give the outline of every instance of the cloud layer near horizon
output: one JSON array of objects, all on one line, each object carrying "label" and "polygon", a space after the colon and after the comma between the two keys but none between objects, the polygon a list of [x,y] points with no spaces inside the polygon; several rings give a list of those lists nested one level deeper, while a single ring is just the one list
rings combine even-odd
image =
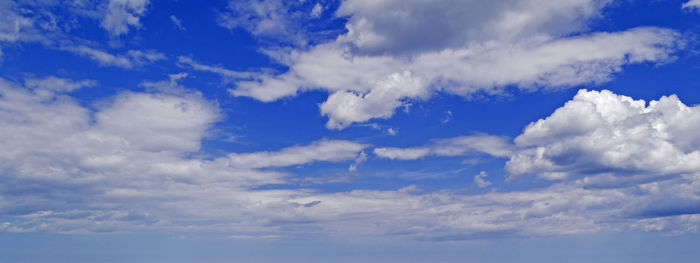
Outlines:
[{"label": "cloud layer near horizon", "polygon": [[[614,181],[601,187],[591,187],[591,182],[606,183],[607,173],[577,173],[577,177],[546,187],[519,191],[464,194],[454,191],[425,191],[415,186],[392,190],[357,190],[326,193],[296,187],[274,190],[257,189],[265,185],[291,183],[295,176],[274,168],[323,162],[357,163],[356,158],[367,158],[361,151],[370,146],[349,141],[325,140],[267,152],[233,153],[210,159],[187,157],[198,150],[208,130],[219,117],[217,106],[179,85],[176,76],[150,93],[127,92],[119,94],[94,112],[77,104],[66,92],[95,84],[91,81],[75,81],[53,77],[26,80],[26,87],[4,80],[0,82],[0,144],[4,150],[0,156],[5,184],[0,188],[0,211],[13,219],[0,224],[3,231],[64,233],[152,231],[188,232],[213,230],[238,235],[267,237],[304,234],[316,231],[285,230],[303,226],[330,234],[357,235],[394,235],[418,239],[441,240],[469,239],[495,235],[508,236],[551,235],[629,230],[680,232],[692,231],[700,219],[693,208],[700,197],[698,167],[688,166],[681,170],[647,170],[663,176],[620,184]],[[420,155],[397,153],[399,149],[375,148],[375,154],[392,159],[407,159],[430,155],[455,156],[479,153],[511,158],[508,168],[517,160],[544,175],[557,166],[537,166],[540,161],[519,157],[530,153],[530,147],[544,148],[545,153],[557,148],[550,138],[566,141],[598,134],[600,129],[616,131],[627,144],[648,144],[635,138],[662,140],[674,145],[693,145],[699,139],[678,121],[698,118],[697,108],[684,106],[674,95],[645,106],[644,102],[611,93],[581,90],[575,98],[548,117],[533,123],[509,146],[505,138],[481,134],[437,141]],[[665,137],[629,136],[628,132],[641,132],[655,127],[666,132]],[[618,165],[641,163],[635,154],[627,154],[616,160]],[[566,123],[571,112],[585,115],[591,122]],[[601,159],[583,159],[588,167],[608,165]],[[483,173],[474,178],[481,188],[490,186]],[[569,144],[569,150],[588,150],[583,144]],[[552,162],[560,159],[554,152],[542,155]],[[698,153],[678,146],[690,159]],[[589,107],[592,111],[577,110],[571,107]]]}]

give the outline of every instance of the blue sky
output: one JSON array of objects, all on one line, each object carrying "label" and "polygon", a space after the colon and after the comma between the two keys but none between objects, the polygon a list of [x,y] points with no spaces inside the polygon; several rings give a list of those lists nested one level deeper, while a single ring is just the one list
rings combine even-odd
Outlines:
[{"label": "blue sky", "polygon": [[700,1],[530,0],[475,1],[335,0],[235,0],[223,1],[147,0],[4,0],[0,6],[0,262],[588,262],[694,262],[700,222],[700,61],[698,54]]}]

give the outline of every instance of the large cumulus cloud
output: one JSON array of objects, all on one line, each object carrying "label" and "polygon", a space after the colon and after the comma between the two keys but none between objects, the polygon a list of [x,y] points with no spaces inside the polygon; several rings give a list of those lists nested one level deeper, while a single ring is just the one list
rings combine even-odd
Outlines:
[{"label": "large cumulus cloud", "polygon": [[511,175],[531,174],[548,179],[557,179],[595,174],[605,174],[619,176],[662,176],[694,172],[700,171],[700,135],[696,132],[700,127],[700,108],[687,106],[674,95],[662,97],[658,100],[647,102],[616,94],[606,90],[600,91],[580,90],[576,96],[548,117],[532,123],[515,140],[516,145],[525,149],[512,156],[506,166]]}]

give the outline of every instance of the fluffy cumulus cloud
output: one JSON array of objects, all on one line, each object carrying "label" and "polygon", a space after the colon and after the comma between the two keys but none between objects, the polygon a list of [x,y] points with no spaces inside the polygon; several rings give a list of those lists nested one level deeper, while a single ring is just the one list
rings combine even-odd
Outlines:
[{"label": "fluffy cumulus cloud", "polygon": [[403,148],[393,147],[378,147],[373,150],[377,157],[398,160],[414,160],[429,156],[465,156],[481,154],[508,159],[505,167],[509,174],[508,180],[514,180],[523,175],[531,175],[548,180],[577,179],[584,178],[589,187],[615,187],[669,179],[684,174],[700,173],[700,135],[696,132],[700,127],[700,106],[687,106],[675,95],[665,96],[653,101],[638,100],[606,90],[592,91],[581,89],[574,98],[545,118],[530,123],[516,139],[483,134],[441,139],[423,146]]},{"label": "fluffy cumulus cloud", "polygon": [[[248,96],[264,101],[271,101],[312,89],[327,90],[330,94],[327,101],[321,104],[321,113],[329,118],[327,128],[341,129],[358,122],[365,122],[373,118],[390,118],[396,108],[407,105],[410,100],[427,100],[434,92],[444,92],[469,97],[478,93],[495,94],[502,93],[506,87],[515,86],[527,90],[544,88],[567,87],[608,81],[627,64],[646,63],[663,63],[673,59],[672,53],[683,45],[678,33],[667,29],[651,27],[632,28],[617,32],[591,32],[587,25],[592,20],[599,18],[601,11],[611,1],[582,0],[560,1],[520,0],[492,1],[397,1],[392,0],[378,1],[351,0],[341,2],[335,15],[348,18],[345,25],[347,31],[331,41],[289,51],[266,52],[290,69],[283,73],[261,72],[248,79],[241,80],[229,91],[236,96]],[[259,34],[262,21],[254,28],[246,28],[254,34]],[[268,1],[252,1],[258,4]]]},{"label": "fluffy cumulus cloud", "polygon": [[616,94],[606,90],[600,91],[580,90],[576,96],[548,117],[532,123],[515,140],[516,145],[523,149],[509,159],[506,167],[512,175],[533,174],[543,178],[554,179],[599,174],[620,177],[657,177],[696,172],[700,171],[700,137],[697,132],[700,127],[700,106],[690,107],[681,102],[676,95],[662,97],[658,100],[647,102]]}]

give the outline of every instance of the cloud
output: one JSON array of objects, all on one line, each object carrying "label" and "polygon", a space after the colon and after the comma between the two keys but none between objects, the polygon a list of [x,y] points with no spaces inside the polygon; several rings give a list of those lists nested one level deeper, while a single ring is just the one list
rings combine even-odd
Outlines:
[{"label": "cloud", "polygon": [[218,114],[216,108],[207,103],[196,95],[178,96],[159,94],[123,93],[115,98],[109,107],[104,108],[95,114],[96,124],[94,128],[100,130],[106,134],[113,133],[130,147],[150,151],[162,151],[195,152],[199,150],[201,139],[210,125],[218,119]]},{"label": "cloud", "polygon": [[[616,231],[662,231],[672,233],[693,233],[694,225],[700,222],[696,210],[682,208],[672,214],[664,213],[661,207],[672,209],[680,206],[658,202],[671,196],[680,198],[685,203],[696,204],[694,198],[698,196],[698,190],[691,188],[698,183],[697,176],[688,176],[674,180],[644,184],[620,189],[586,189],[581,181],[553,185],[546,188],[507,192],[493,192],[475,195],[463,195],[446,192],[424,193],[412,186],[394,191],[356,191],[313,195],[296,199],[300,203],[318,199],[322,202],[305,212],[306,218],[314,218],[326,231],[342,233],[348,235],[372,235],[376,233],[425,240],[455,240],[517,236],[559,235]],[[650,218],[636,216],[642,214]],[[372,214],[365,218],[364,213]]]},{"label": "cloud", "polygon": [[[185,231],[190,227],[199,228],[187,222],[213,220],[229,226],[233,234],[272,228],[259,220],[267,220],[288,207],[295,207],[286,199],[305,192],[297,190],[254,190],[250,188],[273,183],[283,183],[288,174],[272,170],[255,169],[301,165],[314,162],[354,160],[365,146],[347,141],[323,140],[304,146],[294,146],[277,151],[233,154],[205,159],[193,157],[201,148],[201,143],[214,123],[220,119],[218,107],[191,90],[140,92],[123,92],[108,100],[103,101],[92,110],[82,106],[64,93],[75,87],[93,83],[48,77],[26,81],[31,88],[22,87],[15,83],[0,80],[0,144],[3,150],[0,154],[0,175],[5,183],[0,186],[1,214],[11,217],[3,227],[3,231],[26,232],[38,231],[64,233],[113,232],[162,229]],[[171,76],[171,82],[177,83],[183,74]],[[34,92],[40,89],[52,90],[47,94]],[[232,209],[222,214],[221,205]]]},{"label": "cloud", "polygon": [[60,49],[82,56],[89,58],[104,66],[113,66],[128,69],[155,62],[167,58],[163,54],[156,51],[151,51],[129,50],[123,54],[111,54],[102,50],[97,49],[85,46],[65,46],[60,48]]},{"label": "cloud", "polygon": [[682,9],[687,10],[700,10],[700,0],[689,0],[689,1],[685,3],[682,5]]},{"label": "cloud", "polygon": [[324,8],[320,3],[316,3],[313,7],[310,14],[312,18],[318,18],[322,15]]},{"label": "cloud", "polygon": [[512,181],[523,175],[530,175],[549,180],[555,180],[583,178],[587,187],[623,187],[668,179],[680,175],[700,172],[700,138],[694,130],[700,129],[700,106],[686,106],[676,95],[665,96],[655,101],[634,100],[630,97],[615,94],[608,90],[592,91],[581,89],[574,98],[547,117],[531,123],[511,142],[509,138],[483,134],[436,140],[432,143],[423,146],[406,148],[378,147],[373,150],[377,157],[395,160],[414,160],[430,156],[463,156],[480,154],[509,159],[505,167],[509,174],[507,179]]},{"label": "cloud", "polygon": [[263,0],[253,0],[249,1],[229,1],[226,9],[219,14],[217,22],[221,26],[228,29],[242,28],[262,40],[266,40],[268,44],[275,45],[274,42],[279,42],[294,46],[305,46],[314,40],[320,38],[325,38],[324,26],[316,21],[311,20],[319,18],[324,8],[319,2],[312,4],[311,2],[301,1]]},{"label": "cloud", "polygon": [[[89,110],[64,93],[83,81],[39,79],[27,87],[0,79],[0,172],[0,199],[2,203],[0,231],[70,233],[166,231],[170,233],[213,232],[226,236],[246,238],[289,237],[310,231],[345,236],[391,236],[425,240],[453,240],[510,236],[523,236],[628,231],[662,231],[670,233],[690,232],[700,221],[695,207],[700,195],[700,175],[696,172],[658,180],[610,188],[588,187],[588,178],[578,178],[535,189],[477,194],[464,194],[460,191],[426,191],[413,186],[392,190],[360,190],[330,192],[278,186],[294,182],[295,175],[277,171],[273,168],[324,162],[347,161],[357,165],[367,156],[362,154],[367,145],[346,141],[328,139],[271,151],[240,153],[199,158],[200,143],[221,114],[216,105],[195,92],[123,92]],[[489,141],[499,142],[501,138],[478,135],[437,141],[425,147],[433,155],[453,155],[491,149]],[[631,108],[641,103],[615,96],[602,96],[614,102],[603,108],[619,117],[608,117],[620,123],[636,123],[639,114],[617,104],[629,103]],[[667,126],[669,134],[685,134],[691,137],[680,137],[684,144],[694,148],[693,115],[677,115],[691,126]],[[693,114],[691,109],[661,100],[646,108],[649,116],[664,119],[655,109],[663,108],[670,112]],[[148,83],[176,83],[184,74],[175,74],[168,81]],[[48,97],[35,93],[36,88],[54,90]],[[460,147],[442,146],[449,142]],[[523,134],[530,134],[531,126]]]},{"label": "cloud", "polygon": [[230,165],[236,167],[258,168],[271,167],[281,167],[304,164],[319,161],[338,161],[351,160],[356,158],[361,150],[367,147],[366,145],[348,141],[332,140],[321,140],[310,145],[289,147],[277,152],[261,152],[242,154],[229,154],[227,157]]},{"label": "cloud", "polygon": [[186,31],[186,29],[182,24],[181,20],[176,17],[177,16],[171,15],[170,18],[171,21],[175,27],[182,31]]},{"label": "cloud", "polygon": [[[43,17],[38,14],[31,14],[22,13],[21,10],[15,1],[3,1],[0,5],[0,42],[12,43],[19,42],[41,42],[46,41],[46,37],[41,34],[41,26]],[[50,31],[45,34],[50,35]]]},{"label": "cloud", "polygon": [[575,97],[548,117],[529,124],[515,140],[516,145],[523,149],[511,157],[506,166],[511,176],[516,177],[523,174],[531,174],[548,179],[558,179],[589,175],[606,174],[616,177],[652,176],[659,177],[700,171],[700,137],[696,131],[700,128],[700,108],[686,106],[674,95],[661,97],[659,100],[647,102],[616,94],[606,90],[600,91],[580,90]]},{"label": "cloud", "polygon": [[[479,94],[502,94],[506,88],[514,86],[526,91],[572,87],[587,84],[599,84],[610,80],[628,64],[651,63],[666,63],[673,60],[673,53],[684,45],[678,32],[667,29],[651,27],[639,27],[617,32],[589,32],[586,25],[600,16],[600,11],[611,1],[567,1],[547,2],[531,0],[479,2],[439,1],[428,4],[420,1],[354,1],[342,1],[337,11],[338,16],[347,17],[346,32],[338,36],[335,40],[297,49],[282,49],[267,53],[290,69],[282,74],[263,72],[254,75],[252,80],[239,80],[230,91],[234,96],[248,96],[263,101],[272,101],[308,90],[326,90],[330,95],[321,106],[321,113],[328,117],[327,128],[342,129],[354,123],[363,122],[376,118],[390,118],[396,108],[404,106],[411,100],[427,100],[437,91],[469,97]],[[283,17],[285,13],[280,11],[268,19]],[[261,29],[252,27],[247,29],[255,34]],[[235,2],[241,5],[247,2]]]},{"label": "cloud", "polygon": [[71,34],[79,18],[86,18],[94,20],[102,20],[102,26],[112,34],[116,36],[127,33],[129,26],[140,26],[139,17],[145,11],[148,1],[138,0],[110,0],[109,2],[77,1],[70,3],[59,3],[55,1],[32,1],[28,2],[4,1],[0,5],[0,43],[39,43],[49,49],[68,51],[76,55],[89,58],[104,66],[115,66],[128,69],[165,59],[164,55],[159,52],[151,50],[126,50],[121,54],[114,54],[97,47],[89,41]]},{"label": "cloud", "polygon": [[360,52],[366,54],[396,54],[432,52],[448,49],[461,49],[469,45],[487,41],[510,42],[536,35],[560,36],[575,32],[584,31],[589,21],[600,16],[600,10],[612,1],[605,0],[569,0],[552,2],[533,0],[515,0],[480,2],[468,2],[453,0],[440,0],[429,3],[413,0],[408,1],[388,0],[378,1],[352,0],[343,2],[337,11],[340,16],[349,16],[349,20],[346,24],[347,34],[340,36],[342,40],[348,42]]},{"label": "cloud", "polygon": [[374,154],[380,157],[394,160],[413,160],[429,156],[461,156],[477,154],[486,154],[497,157],[509,157],[514,149],[506,137],[502,137],[483,134],[476,134],[478,135],[464,136],[437,140],[433,143],[425,146],[412,148],[403,148],[381,147],[374,149]]},{"label": "cloud", "polygon": [[485,171],[481,171],[480,173],[474,176],[474,182],[479,188],[483,188],[487,187],[492,184],[490,181],[485,180],[485,176],[486,178],[488,175]]},{"label": "cloud", "polygon": [[69,92],[86,87],[92,87],[97,85],[97,82],[93,80],[88,80],[74,81],[70,79],[64,78],[60,78],[53,76],[49,76],[44,78],[29,78],[25,79],[24,85],[35,90],[39,89],[57,92]]},{"label": "cloud", "polygon": [[130,26],[138,28],[141,26],[140,21],[141,16],[145,15],[146,10],[149,0],[109,0],[105,7],[104,16],[101,22],[101,27],[108,31],[111,35],[116,36],[128,33]]},{"label": "cloud", "polygon": [[373,118],[388,118],[392,116],[395,108],[405,104],[400,99],[409,98],[427,97],[426,90],[422,88],[421,79],[412,77],[409,71],[402,72],[391,75],[385,80],[378,83],[376,88],[365,94],[361,94],[345,91],[336,92],[329,96],[327,100],[320,105],[321,113],[329,116],[329,120],[325,126],[330,129],[342,129],[355,122],[365,122]]},{"label": "cloud", "polygon": [[357,171],[358,166],[367,160],[367,154],[363,151],[360,152],[360,153],[351,165],[349,166],[348,171],[353,172]]}]

